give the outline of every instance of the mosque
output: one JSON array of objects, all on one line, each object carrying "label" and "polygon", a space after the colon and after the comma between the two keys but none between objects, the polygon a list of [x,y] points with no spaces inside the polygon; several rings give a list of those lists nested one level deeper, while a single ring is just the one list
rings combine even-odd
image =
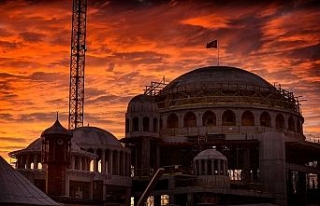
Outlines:
[{"label": "mosque", "polygon": [[[147,86],[145,92],[132,98],[128,105],[125,117],[125,137],[120,140],[104,129],[93,127],[83,127],[70,131],[64,128],[57,118],[54,124],[42,132],[41,137],[22,150],[14,151],[8,155],[16,159],[16,169],[40,189],[56,201],[75,205],[137,205],[141,199],[149,206],[180,205],[186,206],[203,205],[270,205],[289,206],[320,205],[320,189],[318,185],[320,149],[320,144],[308,142],[303,133],[303,118],[298,100],[293,93],[271,84],[259,76],[239,68],[224,66],[211,66],[196,69],[180,76],[169,83],[161,82]],[[157,176],[160,167],[163,172]]]}]

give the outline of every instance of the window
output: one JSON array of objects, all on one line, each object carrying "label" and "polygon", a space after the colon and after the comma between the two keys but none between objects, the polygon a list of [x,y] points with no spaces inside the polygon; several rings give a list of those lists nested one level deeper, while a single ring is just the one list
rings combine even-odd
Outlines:
[{"label": "window", "polygon": [[133,131],[139,131],[139,118],[138,117],[134,117],[133,120]]},{"label": "window", "polygon": [[230,110],[228,110],[224,112],[222,118],[222,125],[225,126],[232,126],[236,125],[236,118],[234,112]]},{"label": "window", "polygon": [[148,132],[149,130],[149,126],[150,122],[148,117],[144,117],[143,120],[143,131],[144,131]]},{"label": "window", "polygon": [[178,128],[178,118],[176,114],[171,114],[168,116],[167,123],[167,127],[170,128]]},{"label": "window", "polygon": [[192,112],[187,112],[184,117],[184,127],[196,127],[196,117],[194,113]]},{"label": "window", "polygon": [[279,114],[276,116],[276,128],[283,129],[285,128],[284,119],[283,115]]},{"label": "window", "polygon": [[216,124],[216,117],[214,113],[210,111],[207,111],[203,114],[202,121],[203,126],[215,126]]},{"label": "window", "polygon": [[253,113],[249,111],[245,111],[242,115],[242,126],[254,126],[254,117]]},{"label": "window", "polygon": [[267,127],[271,127],[271,118],[269,114],[270,113],[264,112],[263,112],[260,117],[260,125],[263,126]]},{"label": "window", "polygon": [[158,120],[159,119],[155,118],[153,120],[153,132],[158,132]]},{"label": "window", "polygon": [[295,131],[295,123],[293,117],[289,117],[288,122],[288,129],[292,131]]}]

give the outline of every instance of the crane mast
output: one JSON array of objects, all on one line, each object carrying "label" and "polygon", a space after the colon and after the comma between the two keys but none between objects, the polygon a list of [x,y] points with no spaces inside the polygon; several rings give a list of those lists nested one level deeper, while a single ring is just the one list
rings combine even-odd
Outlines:
[{"label": "crane mast", "polygon": [[73,0],[72,26],[71,43],[70,77],[69,94],[69,129],[72,130],[83,126],[84,108],[84,81],[85,63],[86,41],[86,26],[87,4],[87,0]]}]

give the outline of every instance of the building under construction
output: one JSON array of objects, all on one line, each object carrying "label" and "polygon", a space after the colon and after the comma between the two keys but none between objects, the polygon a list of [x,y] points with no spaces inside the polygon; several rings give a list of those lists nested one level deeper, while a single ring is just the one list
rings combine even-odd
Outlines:
[{"label": "building under construction", "polygon": [[205,205],[266,205],[293,206],[320,205],[320,193],[318,183],[320,169],[318,164],[320,156],[320,144],[306,141],[303,131],[304,118],[301,113],[299,101],[292,93],[269,83],[257,75],[235,67],[219,66],[212,66],[194,70],[175,79],[168,84],[164,81],[154,82],[146,88],[145,93],[135,96],[128,104],[125,120],[125,137],[119,140],[108,131],[94,127],[81,127],[71,130],[65,129],[58,120],[50,127],[44,130],[39,138],[23,149],[11,152],[10,156],[17,159],[16,169],[34,184],[57,202],[62,202],[66,205],[142,205],[153,206],[176,205],[184,206]]},{"label": "building under construction", "polygon": [[[320,170],[318,163],[320,156],[320,144],[307,142],[303,132],[303,125],[304,119],[301,113],[299,99],[290,92],[283,90],[280,86],[272,85],[257,75],[238,68],[223,66],[213,66],[198,69],[184,74],[167,84],[163,81],[147,87],[145,93],[136,96],[129,102],[126,115],[125,136],[121,141],[131,150],[131,159],[132,181],[131,196],[136,205],[143,192],[147,205],[157,206],[170,204],[191,206],[196,205],[230,205],[267,203],[284,206],[289,205],[320,205],[320,193],[318,185]],[[164,168],[165,172],[158,181],[148,185],[153,175],[159,168]]]}]

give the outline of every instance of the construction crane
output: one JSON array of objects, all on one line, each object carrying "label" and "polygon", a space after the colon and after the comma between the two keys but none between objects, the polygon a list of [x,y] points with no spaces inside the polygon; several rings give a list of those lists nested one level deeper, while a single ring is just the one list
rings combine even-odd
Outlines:
[{"label": "construction crane", "polygon": [[71,49],[70,72],[69,99],[69,131],[83,126],[84,108],[84,85],[85,63],[86,41],[86,26],[87,4],[87,0],[73,0],[72,26],[71,43]]}]

